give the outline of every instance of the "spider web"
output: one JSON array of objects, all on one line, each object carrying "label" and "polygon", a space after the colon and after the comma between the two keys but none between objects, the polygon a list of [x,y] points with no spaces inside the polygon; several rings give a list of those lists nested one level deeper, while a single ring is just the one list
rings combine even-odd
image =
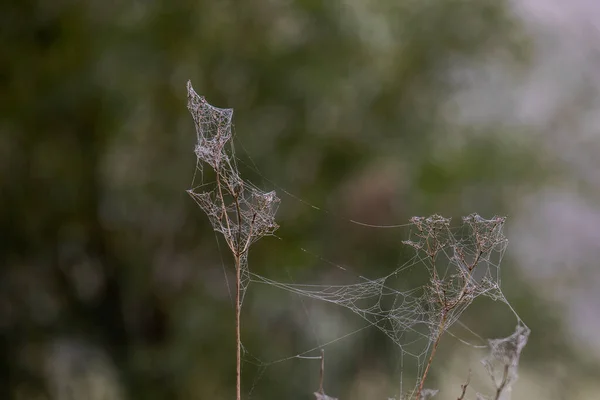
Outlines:
[{"label": "spider web", "polygon": [[[403,358],[410,358],[416,366],[416,376],[423,376],[429,358],[440,337],[451,329],[471,303],[481,296],[510,305],[501,290],[500,265],[508,243],[503,233],[505,218],[497,217],[485,219],[475,213],[463,218],[460,227],[452,227],[449,219],[435,215],[428,217],[413,217],[410,223],[410,238],[402,243],[413,248],[415,253],[411,259],[388,274],[374,279],[358,277],[358,282],[347,284],[302,284],[279,281],[250,272],[250,282],[267,285],[299,296],[345,308],[366,321],[366,327],[378,329],[394,343]],[[428,277],[422,284],[406,289],[397,289],[396,284],[410,269],[423,268]],[[416,380],[413,386],[406,384],[405,398],[414,398],[420,382]],[[435,391],[423,389],[420,398],[434,397]],[[295,358],[304,358],[324,345],[299,354]],[[294,358],[287,358],[261,364],[267,366]],[[504,340],[511,341],[511,337],[504,339],[495,339],[498,343]],[[472,345],[459,338],[463,343]]]},{"label": "spider web", "polygon": [[[413,259],[385,276],[371,280],[363,277],[361,282],[343,285],[311,285],[280,282],[251,272],[251,282],[267,284],[306,297],[335,304],[349,309],[380,330],[402,349],[406,332],[421,332],[417,327],[421,324],[428,333],[421,336],[428,343],[438,332],[443,312],[447,329],[457,321],[464,310],[475,298],[484,295],[496,300],[506,301],[500,289],[500,275],[499,264],[506,247],[506,239],[502,232],[503,218],[485,220],[476,214],[463,218],[464,226],[455,230],[449,228],[449,220],[438,216],[412,218],[418,241],[408,240],[403,243],[414,248],[417,253]],[[392,288],[387,283],[408,268],[423,264],[432,278],[422,286],[403,291]],[[479,235],[480,242],[476,243],[475,235]]]},{"label": "spider web", "polygon": [[[250,182],[243,180],[239,174],[232,142],[232,122],[233,110],[217,108],[207,103],[204,97],[199,96],[188,81],[188,108],[194,120],[197,136],[195,151],[197,163],[192,185],[188,192],[208,217],[214,230],[223,235],[228,246],[236,258],[240,260],[242,303],[249,281],[249,272],[247,260],[248,250],[253,243],[264,236],[271,235],[278,227],[274,218],[280,201],[274,191],[264,192]],[[209,165],[214,173],[214,181],[204,182],[204,164]]]},{"label": "spider web", "polygon": [[[504,339],[496,339],[488,343],[491,353],[485,364],[492,377],[494,373],[491,360],[498,360],[499,348],[518,348],[504,365],[510,365],[510,373],[506,379],[512,383],[515,379],[519,356],[530,332],[507,301],[501,289],[501,264],[508,242],[503,232],[505,217],[484,218],[474,213],[464,217],[458,226],[453,226],[450,219],[435,215],[427,217],[413,217],[408,224],[380,226],[349,220],[355,224],[373,228],[408,227],[408,237],[402,243],[415,251],[412,258],[387,274],[373,279],[355,275],[353,284],[306,284],[278,280],[249,271],[247,259],[248,251],[251,245],[262,237],[273,235],[278,228],[274,218],[280,201],[274,191],[266,192],[240,177],[233,143],[232,124],[233,110],[214,107],[196,93],[188,81],[188,108],[194,119],[197,135],[195,150],[197,165],[191,187],[188,192],[208,217],[214,231],[221,234],[234,256],[240,259],[242,302],[249,284],[264,285],[307,299],[330,304],[346,309],[366,322],[365,328],[376,328],[394,343],[403,358],[412,358],[417,366],[417,379],[399,394],[399,398],[430,398],[438,392],[423,387],[421,382],[426,375],[441,336],[450,330],[473,301],[482,296],[505,303],[514,314],[519,324],[516,333]],[[363,328],[297,354],[268,362],[250,355],[246,360],[263,368],[296,358],[321,359],[311,353],[364,329]],[[416,267],[425,272],[426,280],[407,289],[398,287],[404,275]],[[323,209],[310,204],[282,189],[284,193],[318,210]],[[323,393],[316,393],[317,398],[330,398]],[[205,165],[210,166],[210,172],[205,174]],[[512,345],[516,339],[520,339],[519,345]]]}]

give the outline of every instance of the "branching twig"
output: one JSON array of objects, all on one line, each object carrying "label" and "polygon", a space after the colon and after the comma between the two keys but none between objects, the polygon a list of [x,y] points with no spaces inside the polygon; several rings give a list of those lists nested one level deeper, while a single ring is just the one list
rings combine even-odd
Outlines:
[{"label": "branching twig", "polygon": [[496,393],[494,400],[498,400],[500,399],[503,392],[507,385],[509,373],[509,367],[510,367],[507,363],[504,367],[503,373],[503,377],[500,385],[497,386]]},{"label": "branching twig", "polygon": [[446,315],[444,315],[440,324],[439,328],[438,333],[434,342],[433,348],[429,358],[423,374],[420,380],[418,388],[415,397],[416,400],[420,400],[424,385],[426,379],[430,368],[434,358],[442,336],[445,329]]},{"label": "branching twig", "polygon": [[[511,387],[517,379],[517,370],[521,353],[527,342],[530,332],[529,328],[519,323],[514,333],[506,338],[489,340],[490,354],[482,361],[494,385],[495,391],[494,396],[488,398],[494,400],[500,400],[506,392],[510,391]],[[502,379],[498,382],[495,371],[495,364],[499,364],[503,366]]]},{"label": "branching twig", "polygon": [[[475,282],[473,278],[478,265],[496,246],[503,243],[505,239],[501,234],[496,235],[498,226],[505,220],[497,218],[487,222],[477,215],[473,215],[463,218],[463,222],[470,227],[472,236],[474,237],[475,253],[473,260],[469,262],[463,253],[464,245],[449,233],[449,220],[437,215],[427,218],[415,217],[411,220],[419,232],[415,235],[423,241],[417,243],[410,241],[404,242],[418,250],[424,251],[430,264],[428,268],[431,275],[429,290],[431,290],[433,302],[437,304],[439,321],[433,342],[431,353],[419,382],[415,396],[415,400],[420,400],[423,393],[425,381],[428,375],[442,336],[451,323],[453,313],[473,300],[477,292],[485,292],[485,283]],[[439,252],[444,251],[448,246],[454,250],[454,261],[458,269],[457,273],[449,277],[440,278],[436,268],[436,261]],[[452,293],[453,284],[457,284],[459,289],[454,293]]]},{"label": "branching twig", "polygon": [[319,387],[318,391],[313,393],[315,394],[316,400],[339,400],[337,399],[329,396],[325,394],[323,385],[324,377],[324,370],[325,366],[324,355],[324,349],[321,349],[321,356],[317,358],[319,358],[321,362],[320,365],[320,374]]},{"label": "branching twig", "polygon": [[466,382],[462,385],[461,386],[461,393],[460,397],[457,398],[457,400],[464,400],[464,396],[466,395],[466,391],[470,382],[471,376],[471,370],[469,370],[468,376]]}]

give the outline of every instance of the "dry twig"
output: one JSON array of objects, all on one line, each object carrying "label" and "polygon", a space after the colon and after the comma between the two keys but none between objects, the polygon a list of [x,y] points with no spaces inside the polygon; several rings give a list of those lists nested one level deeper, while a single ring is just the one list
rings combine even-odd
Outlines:
[{"label": "dry twig", "polygon": [[471,376],[471,370],[469,370],[468,376],[466,381],[465,383],[461,385],[461,394],[459,398],[456,400],[464,400],[464,396],[466,395],[466,391],[470,382]]}]

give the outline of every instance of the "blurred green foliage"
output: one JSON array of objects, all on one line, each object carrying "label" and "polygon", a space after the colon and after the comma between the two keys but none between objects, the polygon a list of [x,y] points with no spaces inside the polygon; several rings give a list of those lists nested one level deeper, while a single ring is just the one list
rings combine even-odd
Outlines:
[{"label": "blurred green foliage", "polygon": [[[303,246],[326,258],[375,276],[402,261],[401,237],[348,229],[349,217],[378,224],[406,221],[411,215],[442,212],[455,217],[475,211],[484,215],[510,212],[510,197],[502,191],[517,191],[548,174],[532,147],[510,144],[512,134],[487,127],[472,127],[448,120],[453,94],[462,84],[453,73],[497,56],[516,66],[527,59],[527,41],[505,2],[496,0],[356,1],[146,1],[101,2],[10,0],[0,5],[0,175],[2,186],[0,221],[0,399],[64,398],[59,386],[106,368],[114,371],[98,387],[111,387],[128,399],[216,399],[232,397],[234,380],[233,314],[222,271],[231,264],[226,252],[220,254],[208,222],[185,193],[194,171],[194,128],[186,108],[185,83],[189,78],[212,105],[234,108],[242,173],[256,184],[272,190],[274,182],[329,212],[319,212],[284,194],[278,220],[284,240],[266,239],[257,244],[250,257],[250,269],[284,279],[291,271],[298,280],[314,280],[322,273],[323,263],[298,250]],[[293,311],[250,290],[244,308],[244,344],[274,359],[293,354],[310,341],[297,332]],[[306,398],[317,386],[316,368],[289,362],[263,372],[249,363],[244,366],[244,394],[256,383],[255,398]],[[364,334],[355,344],[355,354],[344,355],[348,363],[327,380],[333,391],[345,400],[357,375],[384,362],[393,347],[381,337]],[[463,147],[450,146],[454,139],[472,134],[478,137]],[[533,299],[517,292],[524,308]],[[116,398],[112,393],[88,398]],[[260,175],[247,166],[257,164]]]}]

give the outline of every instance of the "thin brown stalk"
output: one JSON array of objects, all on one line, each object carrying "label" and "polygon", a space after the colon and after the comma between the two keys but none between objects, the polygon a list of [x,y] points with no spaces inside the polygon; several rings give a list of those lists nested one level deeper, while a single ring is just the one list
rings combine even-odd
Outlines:
[{"label": "thin brown stalk", "polygon": [[[228,233],[225,237],[228,245],[232,251],[234,256],[236,273],[236,293],[235,309],[236,349],[236,400],[241,400],[241,315],[241,258],[239,252],[232,237],[231,227],[225,204],[225,197],[223,193],[219,170],[217,170],[216,176],[216,180],[219,198],[222,208],[223,217],[226,223]],[[239,229],[241,229],[239,203],[236,196],[235,198]]]},{"label": "thin brown stalk", "polygon": [[235,203],[238,222],[238,231],[237,248],[235,251],[236,275],[236,400],[241,400],[241,320],[241,266],[242,268],[241,262],[242,252],[240,251],[241,245],[241,232],[242,226],[240,205],[237,194],[233,194]]},{"label": "thin brown stalk", "polygon": [[461,386],[461,393],[460,397],[457,398],[457,400],[464,400],[465,394],[466,396],[466,391],[469,385],[471,376],[471,370],[469,370],[469,373],[466,382],[462,385]]},{"label": "thin brown stalk", "polygon": [[499,400],[502,393],[507,385],[509,372],[509,366],[507,363],[504,367],[503,378],[501,384],[497,387],[496,394],[494,400]]},{"label": "thin brown stalk", "polygon": [[324,351],[325,350],[321,349],[321,358],[320,377],[319,392],[320,394],[324,394],[323,382],[324,380]]},{"label": "thin brown stalk", "polygon": [[420,400],[421,394],[423,390],[424,384],[435,355],[440,342],[442,336],[444,332],[447,315],[444,311],[438,330],[438,334],[435,340],[432,351],[429,358],[425,369],[420,381],[416,394],[415,399]]},{"label": "thin brown stalk", "polygon": [[240,300],[241,294],[241,262],[240,257],[236,255],[235,259],[236,267],[236,400],[241,400],[241,329],[240,319],[241,313],[241,304]]},{"label": "thin brown stalk", "polygon": [[[469,271],[469,276],[463,277],[465,281],[461,291],[454,301],[448,302],[446,298],[445,293],[441,293],[439,288],[436,288],[436,292],[438,296],[438,301],[443,308],[442,311],[442,318],[438,330],[438,334],[435,340],[432,351],[423,374],[421,378],[415,398],[416,400],[420,400],[420,398],[423,388],[426,379],[438,346],[442,336],[445,330],[445,326],[448,314],[456,307],[461,304],[468,292],[468,284],[472,274],[479,261],[481,254],[481,250],[472,264],[466,264]],[[435,267],[433,269],[435,279]],[[436,258],[431,257],[433,261]],[[466,390],[466,386],[464,386],[464,390]]]},{"label": "thin brown stalk", "polygon": [[229,216],[227,213],[225,202],[225,197],[223,193],[222,186],[220,179],[220,172],[218,169],[216,172],[216,180],[219,198],[222,208],[222,213],[226,223],[227,229],[227,235],[224,235],[227,243],[231,250],[231,251],[235,253],[234,243],[227,238],[231,238],[231,229],[229,220]]},{"label": "thin brown stalk", "polygon": [[233,196],[236,209],[237,222],[238,224],[237,237],[236,244],[235,242],[236,247],[235,251],[238,257],[241,256],[241,249],[242,249],[241,245],[242,223],[242,218],[239,200],[238,198],[238,194],[234,193],[233,192]]}]

